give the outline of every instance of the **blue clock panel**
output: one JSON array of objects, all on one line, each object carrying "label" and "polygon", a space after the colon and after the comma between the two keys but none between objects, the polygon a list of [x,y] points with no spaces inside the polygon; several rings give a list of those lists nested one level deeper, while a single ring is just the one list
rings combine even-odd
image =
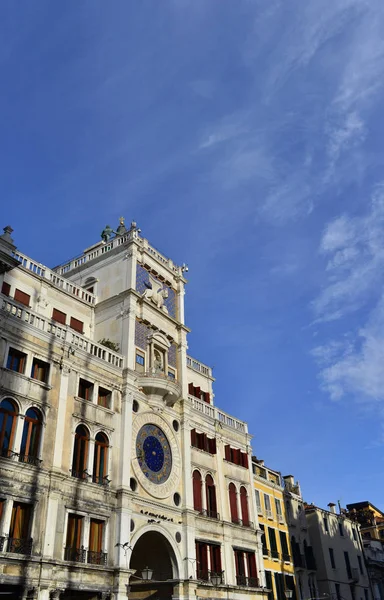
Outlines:
[{"label": "blue clock panel", "polygon": [[142,426],[137,435],[136,442],[136,454],[139,465],[144,474],[152,483],[161,484],[167,480],[171,472],[172,466],[172,456],[169,443],[165,435],[161,429],[153,424],[147,424]]}]

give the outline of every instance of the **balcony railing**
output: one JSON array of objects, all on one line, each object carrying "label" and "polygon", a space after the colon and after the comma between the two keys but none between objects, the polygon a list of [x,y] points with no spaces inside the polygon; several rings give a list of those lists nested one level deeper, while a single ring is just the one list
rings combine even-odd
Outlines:
[{"label": "balcony railing", "polygon": [[211,368],[204,364],[189,356],[186,357],[187,366],[198,372],[199,372],[206,376],[211,377],[212,377],[212,372]]},{"label": "balcony railing", "polygon": [[113,367],[122,368],[124,359],[122,355],[100,344],[94,342],[82,335],[76,332],[66,325],[62,325],[48,318],[43,317],[30,309],[19,304],[8,297],[4,296],[0,296],[2,301],[1,308],[7,315],[16,319],[40,331],[44,332],[53,336],[61,341],[66,341],[72,346],[108,363]]},{"label": "balcony railing", "polygon": [[0,452],[0,457],[7,458],[13,461],[26,463],[37,467],[41,465],[43,461],[37,457],[14,452],[10,450],[6,449],[2,449]]},{"label": "balcony railing", "polygon": [[71,469],[70,472],[72,476],[73,477],[74,477],[81,480],[88,481],[88,480],[91,476],[86,469],[78,471],[74,469]]},{"label": "balcony railing", "polygon": [[103,552],[88,551],[87,554],[87,563],[91,564],[100,565],[106,565],[107,563],[107,553]]},{"label": "balcony railing", "polygon": [[210,510],[204,509],[202,509],[199,514],[202,516],[220,520],[220,516],[218,512]]},{"label": "balcony railing", "polygon": [[192,396],[188,396],[188,399],[192,405],[194,409],[202,414],[220,422],[222,424],[234,429],[245,433],[247,432],[246,423],[236,419],[224,412],[211,405]]},{"label": "balcony railing", "polygon": [[86,562],[86,551],[83,546],[81,548],[65,547],[64,552],[64,560],[73,562],[84,563]]},{"label": "balcony railing", "polygon": [[265,510],[265,515],[267,519],[273,519],[273,515],[272,510],[265,509],[267,510]]},{"label": "balcony railing", "polygon": [[30,556],[32,552],[32,546],[33,540],[26,538],[19,539],[10,537],[9,539],[8,537],[7,552],[21,554]]},{"label": "balcony railing", "polygon": [[92,482],[105,487],[109,487],[111,481],[106,474],[105,476],[101,477],[97,476],[93,476],[92,478]]},{"label": "balcony railing", "polygon": [[236,582],[238,586],[255,587],[259,587],[258,580],[256,577],[248,577],[244,575],[237,575],[236,578]]},{"label": "balcony railing", "polygon": [[197,579],[204,582],[211,583],[216,586],[219,585],[224,585],[225,582],[224,577],[224,571],[220,571],[218,572],[214,571],[210,571],[207,569],[202,570],[200,568],[197,572]]}]

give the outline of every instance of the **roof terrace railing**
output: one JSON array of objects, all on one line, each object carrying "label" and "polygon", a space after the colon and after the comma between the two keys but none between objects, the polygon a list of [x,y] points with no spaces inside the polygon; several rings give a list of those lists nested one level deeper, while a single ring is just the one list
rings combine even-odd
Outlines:
[{"label": "roof terrace railing", "polygon": [[55,272],[43,265],[34,261],[25,255],[17,251],[15,251],[12,256],[18,261],[22,267],[40,277],[47,280],[56,287],[86,303],[93,306],[96,302],[96,296],[88,291],[68,280],[60,276]]},{"label": "roof terrace railing", "polygon": [[247,433],[247,428],[246,423],[236,419],[233,417],[213,406],[192,396],[188,396],[188,399],[191,403],[194,409],[202,414],[218,421],[222,424],[243,433]]},{"label": "roof terrace railing", "polygon": [[5,296],[0,294],[0,309],[10,317],[18,320],[48,334],[52,335],[61,340],[69,343],[72,347],[80,349],[99,359],[104,361],[117,368],[123,368],[124,357],[120,354],[77,333],[69,327],[56,322],[39,315],[30,309],[22,306],[18,303]]}]

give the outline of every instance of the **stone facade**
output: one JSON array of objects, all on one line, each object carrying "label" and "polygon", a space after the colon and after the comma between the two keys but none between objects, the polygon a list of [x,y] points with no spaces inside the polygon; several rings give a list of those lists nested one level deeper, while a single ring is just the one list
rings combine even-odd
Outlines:
[{"label": "stone facade", "polygon": [[[128,232],[122,222],[115,238],[105,238],[68,263],[52,270],[16,251],[9,228],[0,239],[1,336],[0,351],[0,449],[0,592],[11,598],[85,598],[208,598],[267,598],[259,525],[253,486],[251,438],[246,424],[218,409],[214,402],[212,369],[187,355],[188,329],[184,322],[185,267],[175,265],[144,240],[134,223]],[[241,516],[236,522],[231,517],[229,486]]]}]

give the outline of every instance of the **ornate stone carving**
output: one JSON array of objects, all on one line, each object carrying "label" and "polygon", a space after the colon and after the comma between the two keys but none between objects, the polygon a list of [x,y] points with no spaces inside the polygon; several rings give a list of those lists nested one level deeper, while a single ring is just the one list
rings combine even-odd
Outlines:
[{"label": "ornate stone carving", "polygon": [[65,590],[61,588],[57,588],[55,589],[50,591],[49,595],[50,599],[51,600],[59,600],[61,595],[64,591]]},{"label": "ornate stone carving", "polygon": [[167,313],[169,312],[163,301],[168,297],[168,290],[162,286],[164,285],[149,273],[149,284],[144,282],[147,287],[143,294],[143,298],[150,300],[160,309]]}]

